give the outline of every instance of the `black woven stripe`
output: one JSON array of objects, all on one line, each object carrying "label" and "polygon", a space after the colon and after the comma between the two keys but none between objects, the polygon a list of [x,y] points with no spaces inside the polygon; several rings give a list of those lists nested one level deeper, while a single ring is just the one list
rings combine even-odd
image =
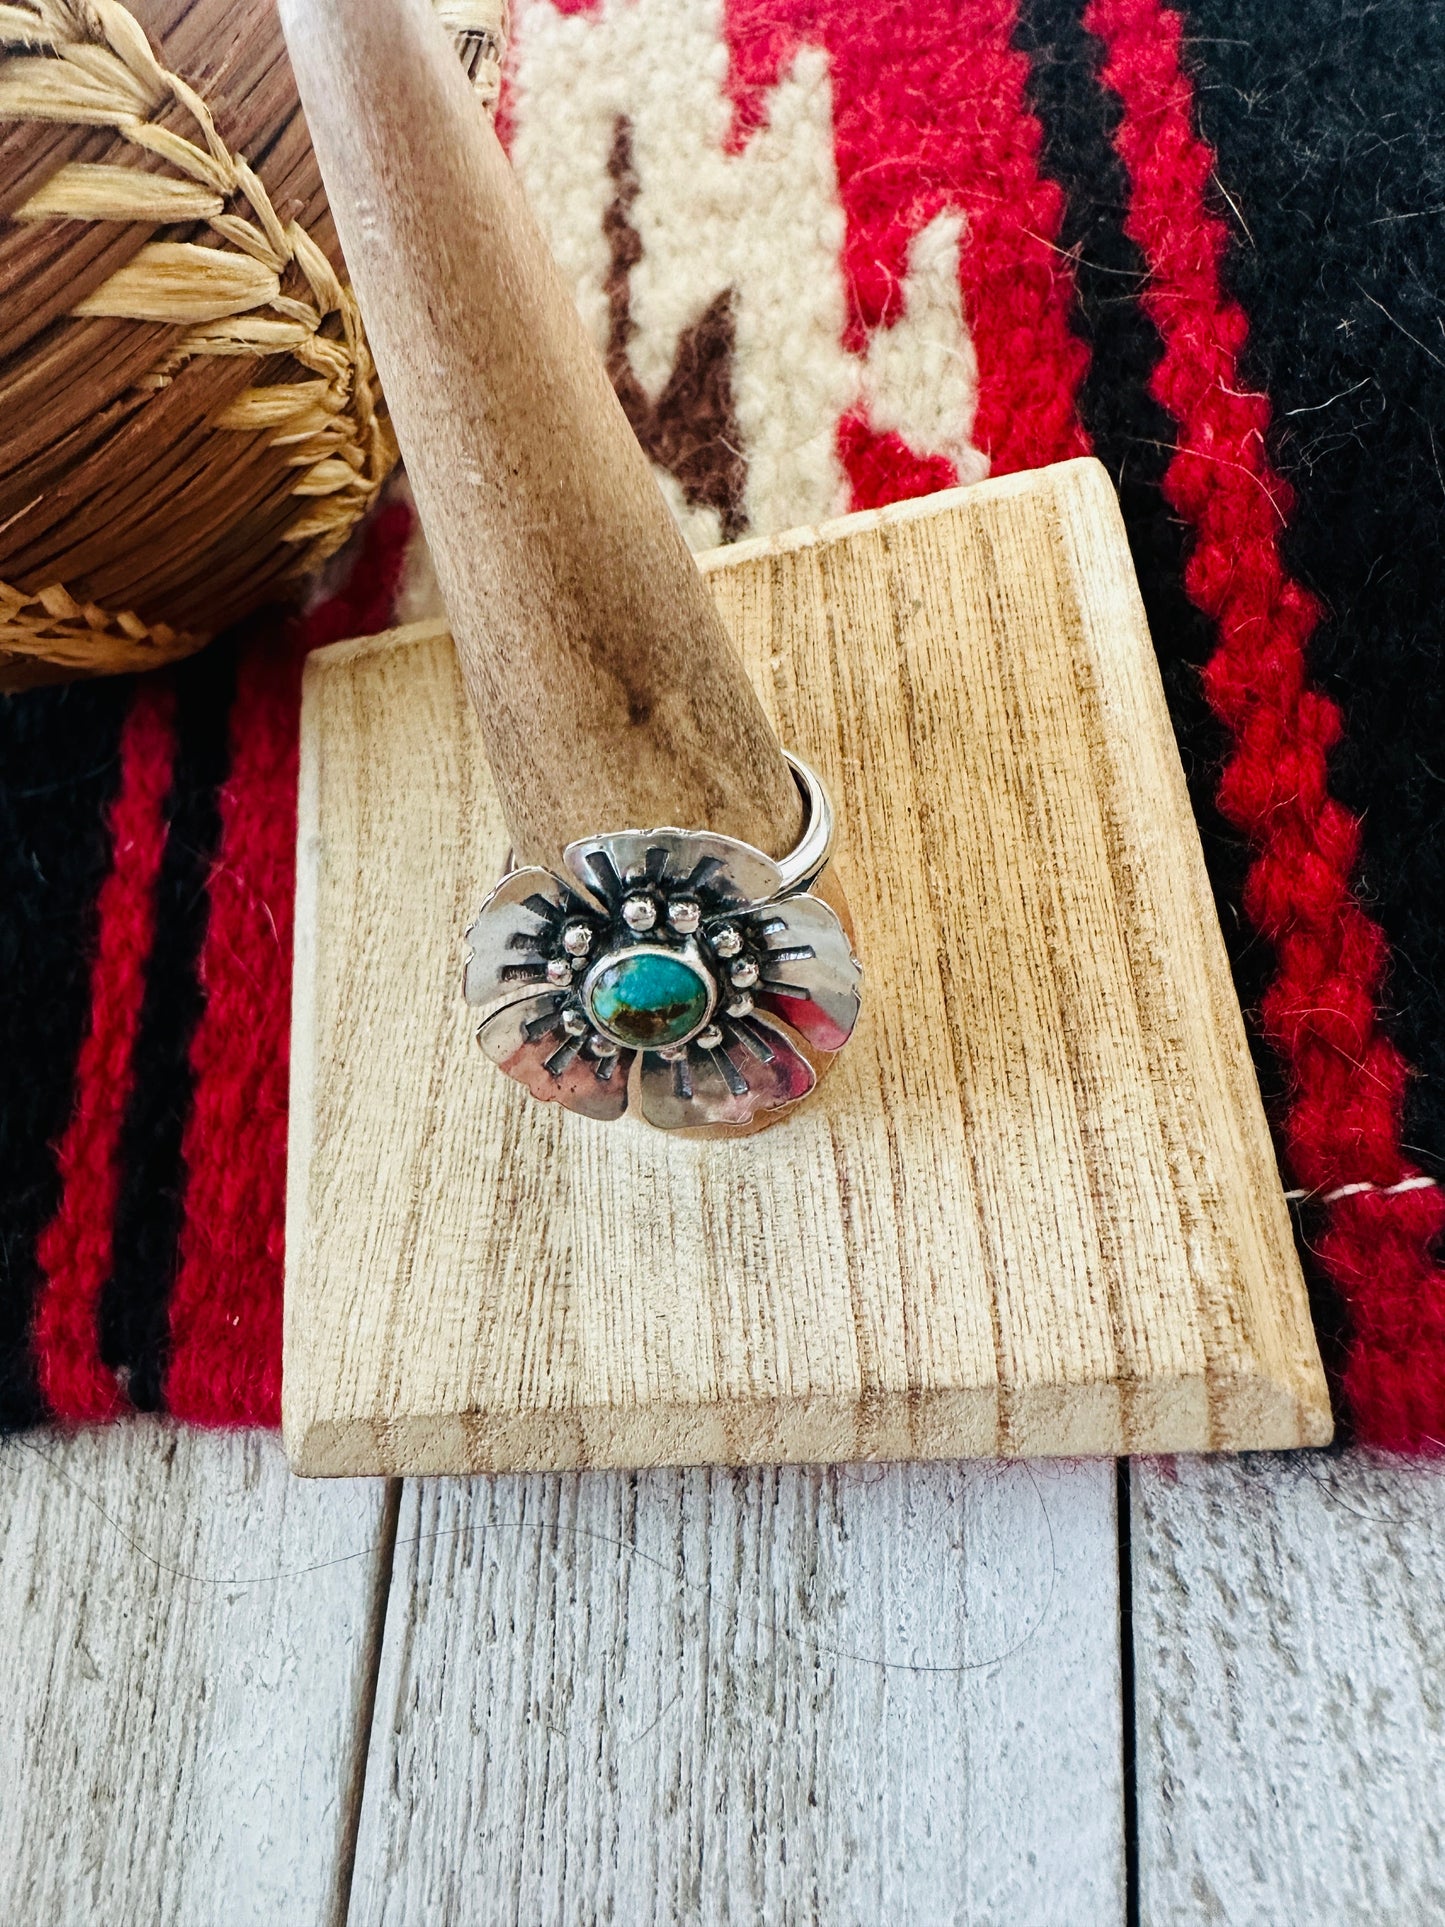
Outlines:
[{"label": "black woven stripe", "polygon": [[[1074,325],[1092,351],[1079,399],[1080,413],[1098,455],[1115,481],[1239,995],[1247,1013],[1255,1013],[1273,967],[1269,949],[1252,931],[1240,907],[1249,849],[1220,816],[1214,801],[1228,739],[1204,701],[1199,671],[1215,647],[1211,624],[1189,602],[1182,583],[1190,535],[1163,498],[1161,483],[1175,446],[1175,424],[1147,387],[1162,352],[1160,337],[1137,300],[1146,278],[1142,255],[1124,231],[1129,182],[1112,143],[1120,112],[1117,99],[1100,85],[1101,47],[1080,25],[1085,0],[1023,0],[1016,39],[1032,60],[1032,103],[1044,129],[1043,167],[1065,189],[1066,210],[1059,243],[1075,258],[1077,292]],[[1262,1085],[1272,1100],[1282,1095],[1281,1069],[1251,1021],[1251,1041]]]},{"label": "black woven stripe", "polygon": [[168,807],[169,833],[158,882],[156,932],[134,1053],[134,1082],[122,1127],[119,1154],[121,1177],[116,1216],[113,1273],[101,1295],[100,1344],[104,1362],[123,1374],[131,1401],[141,1410],[159,1409],[168,1351],[168,1301],[174,1278],[183,1199],[182,1138],[193,1092],[189,1050],[202,1005],[198,968],[208,911],[207,882],[220,833],[217,791],[226,771],[230,701],[234,685],[234,647],[222,641],[174,671],[177,698],[177,756]]},{"label": "black woven stripe", "polygon": [[1218,178],[1239,212],[1225,276],[1251,320],[1248,374],[1276,406],[1271,454],[1299,494],[1283,546],[1288,567],[1320,596],[1328,612],[1311,646],[1311,669],[1344,707],[1346,735],[1332,762],[1332,790],[1365,819],[1360,890],[1390,939],[1395,963],[1385,996],[1389,1028],[1420,1075],[1409,1108],[1405,1140],[1435,1168],[1445,1167],[1445,623],[1440,590],[1445,474],[1445,9],[1421,0],[1201,0],[1190,8],[1189,50],[1197,74],[1202,131],[1218,155]]},{"label": "black woven stripe", "polygon": [[0,1094],[0,1429],[16,1429],[45,1416],[28,1340],[39,1281],[35,1241],[58,1206],[60,1187],[53,1149],[72,1113],[75,1061],[88,1024],[96,899],[111,859],[106,816],[119,776],[119,740],[132,685],[111,681],[0,698]]},{"label": "black woven stripe", "polygon": [[[1158,334],[1137,300],[1146,278],[1143,258],[1124,230],[1129,194],[1127,176],[1112,144],[1121,111],[1116,97],[1101,85],[1102,47],[1080,24],[1085,0],[1023,0],[1016,37],[1032,63],[1032,103],[1044,130],[1043,166],[1064,188],[1067,206],[1059,243],[1075,257],[1077,294],[1073,325],[1091,349],[1091,363],[1080,392],[1080,413],[1098,454],[1115,481],[1236,985],[1262,1090],[1275,1117],[1285,1092],[1284,1068],[1262,1039],[1257,1008],[1275,968],[1271,949],[1250,927],[1241,905],[1249,857],[1247,843],[1221,818],[1214,801],[1229,738],[1204,701],[1199,671],[1216,645],[1211,622],[1190,603],[1183,586],[1190,535],[1165,502],[1160,486],[1175,446],[1175,424],[1147,387],[1163,349]],[[1301,1244],[1316,1326],[1328,1367],[1336,1371],[1344,1356],[1346,1322],[1339,1296]]]}]

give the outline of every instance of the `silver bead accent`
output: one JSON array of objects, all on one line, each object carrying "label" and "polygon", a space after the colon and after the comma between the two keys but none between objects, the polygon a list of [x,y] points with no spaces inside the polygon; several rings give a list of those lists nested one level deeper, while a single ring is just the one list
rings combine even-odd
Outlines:
[{"label": "silver bead accent", "polygon": [[591,1028],[589,1019],[579,1007],[568,1007],[562,1014],[561,1021],[563,1030],[570,1036],[577,1037],[585,1035]]},{"label": "silver bead accent", "polygon": [[715,1024],[710,1024],[697,1034],[695,1041],[700,1048],[707,1049],[716,1049],[722,1044],[723,1036],[720,1027]]},{"label": "silver bead accent", "polygon": [[564,949],[570,956],[577,957],[585,956],[591,948],[593,937],[591,926],[579,921],[567,923],[562,932],[562,944]]},{"label": "silver bead accent", "polygon": [[595,1058],[599,1060],[605,1060],[617,1057],[620,1047],[612,1040],[599,1033],[594,1033],[590,1039],[588,1047]]},{"label": "silver bead accent", "polygon": [[552,958],[547,961],[545,973],[548,983],[560,986],[570,984],[573,974],[573,965],[567,958]]},{"label": "silver bead accent", "polygon": [[687,1043],[674,1043],[662,1047],[657,1053],[660,1058],[668,1062],[676,1062],[686,1058],[688,1047]]},{"label": "silver bead accent", "polygon": [[738,931],[731,925],[723,925],[712,934],[712,946],[717,955],[724,958],[736,956],[742,947],[742,939]]},{"label": "silver bead accent", "polygon": [[652,898],[644,895],[634,895],[625,899],[622,906],[622,916],[629,929],[637,934],[653,929],[657,919],[657,908]]},{"label": "silver bead accent", "polygon": [[753,960],[744,958],[733,964],[729,973],[730,981],[736,988],[746,989],[756,984],[759,976],[758,966]]},{"label": "silver bead accent", "polygon": [[726,1010],[728,1015],[735,1018],[744,1017],[752,1013],[755,1007],[753,997],[746,992],[742,992],[727,1003]]},{"label": "silver bead accent", "polygon": [[667,907],[667,921],[674,930],[683,935],[692,935],[698,930],[701,920],[701,909],[695,899],[679,898],[673,900]]}]

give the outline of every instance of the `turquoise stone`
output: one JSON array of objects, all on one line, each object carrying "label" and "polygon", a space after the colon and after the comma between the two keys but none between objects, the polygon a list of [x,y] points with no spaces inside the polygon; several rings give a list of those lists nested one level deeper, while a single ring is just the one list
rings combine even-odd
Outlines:
[{"label": "turquoise stone", "polygon": [[632,1048],[654,1049],[683,1040],[702,1024],[709,1008],[710,986],[699,970],[679,957],[650,951],[618,957],[601,968],[591,985],[588,999],[593,1020],[617,1041]]}]

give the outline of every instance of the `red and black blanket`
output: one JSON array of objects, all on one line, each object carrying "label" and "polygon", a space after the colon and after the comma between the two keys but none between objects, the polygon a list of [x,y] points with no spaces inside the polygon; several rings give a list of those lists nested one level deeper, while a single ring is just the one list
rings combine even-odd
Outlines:
[{"label": "red and black blanket", "polygon": [[[1430,1451],[1445,1442],[1445,1204],[1445,687],[1436,548],[1445,505],[1445,9],[1431,0],[1192,0],[1184,12],[1144,0],[532,0],[518,9],[505,120],[516,164],[689,539],[703,544],[1094,451],[1116,479],[1343,1417],[1376,1445]],[[275,1423],[278,1413],[289,979],[299,663],[308,646],[386,625],[414,558],[408,509],[396,501],[372,519],[340,590],[301,621],[259,620],[161,677],[68,686],[0,702],[0,1426],[164,1409],[199,1424]]]}]

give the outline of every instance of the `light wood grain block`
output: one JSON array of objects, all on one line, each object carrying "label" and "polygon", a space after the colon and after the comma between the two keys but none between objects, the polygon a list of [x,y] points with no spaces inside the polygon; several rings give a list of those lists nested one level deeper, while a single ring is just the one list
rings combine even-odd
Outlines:
[{"label": "light wood grain block", "polygon": [[283,1423],[293,1464],[316,1474],[1250,1448],[1324,1441],[1331,1421],[1283,1197],[1119,515],[1103,468],[1084,460],[717,552],[702,564],[772,721],[832,786],[866,984],[857,1036],[812,1100],[760,1138],[702,1145],[541,1107],[481,1058],[459,990],[462,932],[503,864],[508,839],[444,630],[430,626],[321,650],[308,667],[303,716]]}]

